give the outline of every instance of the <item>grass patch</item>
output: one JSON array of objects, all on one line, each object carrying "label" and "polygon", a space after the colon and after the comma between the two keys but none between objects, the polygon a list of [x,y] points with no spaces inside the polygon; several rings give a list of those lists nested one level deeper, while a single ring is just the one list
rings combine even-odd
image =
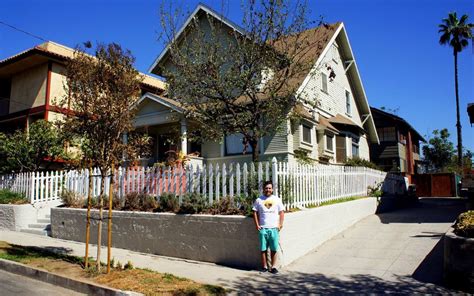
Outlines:
[{"label": "grass patch", "polygon": [[4,189],[0,190],[0,204],[24,204],[28,203],[28,201],[26,197],[22,194],[13,192],[7,189]]},{"label": "grass patch", "polygon": [[[166,294],[177,295],[225,295],[226,291],[224,288],[212,285],[204,285],[185,278],[178,277],[168,273],[160,273],[147,269],[136,268],[132,269],[113,268],[109,274],[105,274],[105,266],[102,272],[97,272],[95,266],[91,266],[88,270],[83,269],[84,263],[83,258],[72,256],[67,254],[68,250],[62,249],[53,251],[44,248],[14,245],[0,240],[0,258],[17,262],[44,269],[51,272],[55,272],[64,276],[84,281],[91,281],[103,285],[122,290],[134,291],[148,295]],[[90,264],[94,264],[93,260]]]},{"label": "grass patch", "polygon": [[322,202],[322,203],[318,205],[316,204],[311,204],[306,207],[307,208],[313,208],[325,206],[335,204],[351,201],[365,198],[369,198],[366,196],[356,196],[354,197],[350,197],[338,199]]}]

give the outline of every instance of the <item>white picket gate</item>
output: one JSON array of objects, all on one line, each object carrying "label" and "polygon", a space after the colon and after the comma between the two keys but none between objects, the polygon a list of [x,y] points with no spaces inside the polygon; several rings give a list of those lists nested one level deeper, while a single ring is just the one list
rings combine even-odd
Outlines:
[{"label": "white picket gate", "polygon": [[[362,167],[350,167],[330,165],[304,165],[295,163],[279,162],[274,158],[272,162],[265,162],[245,164],[234,163],[217,165],[163,167],[159,168],[151,167],[144,167],[118,168],[113,176],[115,194],[122,198],[129,193],[136,192],[155,196],[159,198],[163,193],[172,193],[180,197],[188,193],[196,193],[206,196],[211,203],[225,196],[248,196],[254,190],[262,191],[262,186],[265,180],[272,180],[274,184],[274,193],[282,198],[287,208],[304,207],[311,205],[318,205],[327,201],[355,196],[363,196],[367,194],[367,188],[383,181],[387,177],[385,172]],[[0,176],[0,188],[8,188],[13,191],[22,193],[29,198],[31,203],[58,200],[62,190],[67,189],[86,197],[89,189],[88,180],[92,177],[92,196],[96,197],[100,195],[102,179],[99,169],[94,168],[90,177],[88,170],[25,173],[13,175]],[[109,174],[105,174],[105,193],[109,190],[111,178]],[[398,186],[392,182],[390,186]],[[398,179],[391,177],[392,181]]]}]

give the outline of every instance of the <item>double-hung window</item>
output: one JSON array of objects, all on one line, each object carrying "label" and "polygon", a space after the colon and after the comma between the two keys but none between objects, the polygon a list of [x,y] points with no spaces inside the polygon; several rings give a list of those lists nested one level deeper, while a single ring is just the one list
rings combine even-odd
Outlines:
[{"label": "double-hung window", "polygon": [[311,134],[312,128],[309,126],[305,124],[302,124],[302,141],[308,144],[310,144],[312,143],[312,139]]},{"label": "double-hung window", "polygon": [[330,151],[334,151],[334,147],[333,143],[334,137],[333,135],[326,134],[325,137],[326,150]]},{"label": "double-hung window", "polygon": [[321,73],[321,77],[322,81],[321,90],[326,93],[328,93],[328,78],[326,74],[325,73]]},{"label": "double-hung window", "polygon": [[352,137],[352,157],[359,157],[359,139],[355,137]]},{"label": "double-hung window", "polygon": [[351,100],[351,94],[350,92],[346,90],[345,92],[346,100],[346,114],[348,115],[352,115]]}]

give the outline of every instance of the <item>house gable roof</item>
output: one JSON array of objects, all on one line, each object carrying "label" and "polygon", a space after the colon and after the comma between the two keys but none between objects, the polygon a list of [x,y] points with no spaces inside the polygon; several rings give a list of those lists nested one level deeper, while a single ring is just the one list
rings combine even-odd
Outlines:
[{"label": "house gable roof", "polygon": [[[353,95],[359,110],[362,116],[363,127],[361,128],[368,131],[370,142],[379,143],[375,125],[372,117],[370,108],[350,44],[347,35],[343,22],[339,22],[334,24],[324,24],[318,27],[303,31],[298,35],[308,39],[310,46],[307,51],[303,51],[299,57],[304,62],[308,62],[311,66],[305,71],[288,81],[288,87],[298,89],[298,92],[302,90],[311,77],[311,70],[320,65],[325,55],[330,49],[332,44],[336,41],[341,51],[341,56],[345,62],[351,62],[347,67],[346,74],[354,91]],[[244,30],[232,22],[208,7],[200,4],[188,18],[173,39],[178,40],[194,17],[201,13],[207,13],[222,22],[230,28],[244,35]],[[158,57],[150,68],[150,72],[158,75],[161,73],[159,68],[165,61],[169,51],[170,45],[168,44]],[[283,42],[290,42],[296,35],[290,35],[281,38]],[[278,50],[278,40],[274,44],[276,50]]]},{"label": "house gable roof", "polygon": [[[46,42],[38,45],[0,61],[0,78],[10,76],[13,74],[23,71],[27,69],[47,62],[52,60],[60,63],[64,63],[69,59],[74,58],[74,49],[51,41]],[[139,73],[140,77],[142,80],[141,84],[152,88],[156,90],[163,91],[166,89],[166,84],[160,80],[149,75]]]},{"label": "house gable roof", "polygon": [[179,103],[173,100],[157,95],[153,93],[147,92],[135,103],[135,106],[139,106],[140,104],[146,100],[150,100],[157,103],[169,108],[174,111],[181,113],[185,110],[181,107]]},{"label": "house gable roof", "polygon": [[[243,35],[245,31],[241,27],[222,15],[211,8],[201,3],[200,3],[190,15],[181,27],[177,32],[173,38],[173,41],[180,40],[183,34],[186,30],[192,20],[196,17],[202,13],[204,13],[220,21],[224,24],[229,28]],[[160,65],[166,61],[168,57],[170,48],[170,44],[167,44],[166,46],[155,60],[148,70],[149,72],[154,74],[161,75]]]},{"label": "house gable roof", "polygon": [[[346,68],[346,74],[352,89],[353,89],[353,95],[362,118],[363,125],[362,128],[368,132],[370,141],[374,143],[379,143],[379,140],[374,122],[362,82],[346,31],[343,23],[339,22],[329,26],[333,30],[329,40],[324,39],[325,42],[319,45],[325,47],[316,51],[317,55],[314,56],[316,60],[313,68],[319,67],[323,60],[325,55],[330,49],[333,43],[337,42],[341,56],[341,57]],[[303,90],[312,76],[310,72],[304,79],[301,84],[299,91]]]},{"label": "house gable roof", "polygon": [[417,132],[415,128],[414,128],[404,119],[398,116],[373,107],[371,107],[372,113],[376,116],[378,116],[394,121],[394,122],[403,126],[414,132],[415,135],[422,141],[426,143],[426,140]]}]

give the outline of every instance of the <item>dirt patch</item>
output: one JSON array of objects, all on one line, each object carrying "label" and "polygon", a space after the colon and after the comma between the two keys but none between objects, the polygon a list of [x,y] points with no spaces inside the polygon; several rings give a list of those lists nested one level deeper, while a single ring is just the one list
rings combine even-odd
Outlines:
[{"label": "dirt patch", "polygon": [[109,274],[101,273],[96,272],[93,267],[85,271],[82,258],[63,254],[57,254],[41,248],[12,245],[0,240],[0,258],[18,262],[66,277],[76,279],[85,282],[94,283],[118,289],[138,292],[148,295],[160,295],[164,294],[173,295],[224,295],[225,291],[222,287],[201,284],[191,280],[175,276],[167,273],[163,274],[147,269],[125,269],[121,266],[114,267]]}]

